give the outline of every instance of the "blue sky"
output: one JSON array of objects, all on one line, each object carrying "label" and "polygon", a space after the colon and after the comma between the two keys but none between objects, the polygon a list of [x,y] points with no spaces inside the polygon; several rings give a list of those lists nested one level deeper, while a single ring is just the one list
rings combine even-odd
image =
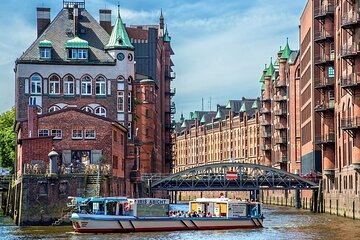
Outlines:
[{"label": "blue sky", "polygon": [[[211,96],[212,110],[219,104],[226,104],[228,99],[239,99],[243,96],[249,98],[258,97],[260,88],[259,81],[264,64],[269,63],[270,57],[274,57],[280,46],[284,46],[288,36],[291,49],[298,49],[298,31],[299,19],[307,0],[223,0],[134,0],[130,1],[120,1],[122,18],[126,24],[157,24],[161,7],[172,39],[172,46],[175,53],[173,60],[177,77],[173,82],[173,87],[177,87],[174,99],[177,109],[177,119],[182,111],[187,118],[189,111],[201,110],[201,99],[204,98],[204,109],[209,111],[209,100]],[[30,45],[36,39],[36,6],[51,7],[51,18],[55,17],[62,6],[62,0],[8,0],[0,2],[0,113],[7,110],[14,105],[14,62]],[[107,7],[116,11],[117,0],[86,0],[86,8],[98,20],[98,9]]]}]

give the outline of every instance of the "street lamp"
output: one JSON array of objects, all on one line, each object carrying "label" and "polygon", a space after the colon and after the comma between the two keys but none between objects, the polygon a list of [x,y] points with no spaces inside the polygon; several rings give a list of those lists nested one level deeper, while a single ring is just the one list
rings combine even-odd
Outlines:
[{"label": "street lamp", "polygon": [[57,159],[59,155],[56,151],[55,152],[53,148],[52,150],[48,155],[48,156],[50,159],[50,172],[51,176],[53,174],[57,174]]}]

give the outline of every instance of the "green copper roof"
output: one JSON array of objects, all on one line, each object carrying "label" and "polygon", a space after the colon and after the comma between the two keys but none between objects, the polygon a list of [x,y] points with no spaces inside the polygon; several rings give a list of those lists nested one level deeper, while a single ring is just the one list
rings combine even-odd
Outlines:
[{"label": "green copper roof", "polygon": [[275,71],[272,61],[272,57],[270,63],[270,64],[266,72],[265,76],[270,76],[271,77],[274,73],[274,69]]},{"label": "green copper roof", "polygon": [[229,100],[225,108],[227,109],[231,109],[231,102]]},{"label": "green copper roof", "polygon": [[274,63],[274,66],[279,66],[279,61],[277,57]]},{"label": "green copper roof", "polygon": [[205,115],[207,114],[203,114],[202,119],[201,117],[200,123],[206,123]]},{"label": "green copper roof", "polygon": [[52,48],[52,42],[48,40],[44,39],[45,40],[40,41],[38,46],[41,47],[48,48]]},{"label": "green copper roof", "polygon": [[219,110],[218,109],[216,116],[214,118],[215,120],[220,119],[222,119],[223,115],[221,111]]},{"label": "green copper roof", "polygon": [[165,32],[163,39],[164,42],[171,42],[171,38],[168,33],[167,28],[167,26]]},{"label": "green copper roof", "polygon": [[118,12],[118,14],[116,22],[114,26],[108,43],[105,47],[105,49],[129,49],[133,50],[135,48],[134,47],[131,43],[127,33],[124,25],[120,16],[120,12]]},{"label": "green copper roof", "polygon": [[189,115],[189,119],[193,119],[193,112],[190,112]]},{"label": "green copper roof", "polygon": [[264,91],[265,89],[264,83],[262,83],[261,86],[261,91]]},{"label": "green copper roof", "polygon": [[180,120],[180,122],[183,122],[185,119],[183,115],[183,113],[181,113]]},{"label": "green copper roof", "polygon": [[258,109],[258,101],[256,100],[255,99],[254,103],[253,103],[251,108],[254,109]]},{"label": "green copper roof", "polygon": [[192,116],[193,121],[194,120],[199,118],[198,113],[196,112],[194,112]]},{"label": "green copper roof", "polygon": [[241,107],[240,110],[240,112],[246,112],[246,109],[245,102],[244,102]]},{"label": "green copper roof", "polygon": [[259,82],[262,83],[264,83],[264,74],[262,74],[262,75]]},{"label": "green copper roof", "polygon": [[288,59],[290,57],[291,51],[288,43],[288,39],[285,47],[280,58],[283,59]]},{"label": "green copper roof", "polygon": [[86,48],[90,47],[88,45],[88,41],[82,39],[77,36],[75,36],[75,37],[71,39],[66,42],[66,48]]},{"label": "green copper roof", "polygon": [[181,128],[186,128],[187,126],[187,125],[186,121],[184,121],[181,126]]}]

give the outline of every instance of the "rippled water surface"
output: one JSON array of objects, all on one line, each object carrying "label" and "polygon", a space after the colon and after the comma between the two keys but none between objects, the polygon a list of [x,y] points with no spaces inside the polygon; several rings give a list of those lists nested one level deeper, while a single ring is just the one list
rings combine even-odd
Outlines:
[{"label": "rippled water surface", "polygon": [[60,227],[24,227],[10,226],[5,218],[0,219],[0,239],[91,239],[95,240],[100,239],[149,239],[194,240],[199,239],[206,240],[237,239],[235,240],[244,239],[303,239],[360,239],[360,221],[326,214],[314,214],[304,210],[296,210],[292,208],[265,206],[263,211],[266,218],[264,221],[264,228],[260,229],[197,231],[186,231],[166,232],[144,233],[112,234],[91,234],[75,233],[70,226]]}]

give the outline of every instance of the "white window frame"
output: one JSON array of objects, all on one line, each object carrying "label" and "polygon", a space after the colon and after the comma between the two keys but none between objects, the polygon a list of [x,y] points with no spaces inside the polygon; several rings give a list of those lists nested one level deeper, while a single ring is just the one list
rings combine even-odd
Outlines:
[{"label": "white window frame", "polygon": [[117,94],[117,112],[124,112],[124,91],[118,91]]},{"label": "white window frame", "polygon": [[51,59],[51,48],[42,48],[44,47],[40,48],[40,59]]},{"label": "white window frame", "polygon": [[86,49],[78,49],[77,52],[77,59],[87,59],[88,57],[88,50]]},{"label": "white window frame", "polygon": [[128,112],[131,112],[132,108],[131,106],[132,102],[132,94],[129,90],[128,95]]},{"label": "white window frame", "polygon": [[36,74],[35,73],[32,77],[31,75],[31,85],[30,89],[31,94],[42,94],[42,79],[40,75]]},{"label": "white window frame", "polygon": [[[66,77],[65,75],[64,82],[64,95],[74,95],[75,91],[75,80],[72,76],[68,75]],[[69,79],[72,79],[70,82]]]},{"label": "white window frame", "polygon": [[73,129],[72,132],[72,139],[83,139],[83,130],[79,129]]},{"label": "white window frame", "polygon": [[131,139],[132,137],[131,131],[132,125],[132,123],[130,122],[128,122],[128,130],[127,135],[128,133],[128,139]]},{"label": "white window frame", "polygon": [[47,129],[39,129],[38,132],[38,137],[49,136],[49,130]]},{"label": "white window frame", "polygon": [[[81,85],[81,95],[92,95],[92,79],[88,76],[84,76],[86,77],[82,78]],[[90,89],[87,88],[90,87]]]},{"label": "white window frame", "polygon": [[106,109],[103,107],[97,107],[94,112],[96,115],[106,117]]},{"label": "white window frame", "polygon": [[82,108],[83,111],[91,113],[94,113],[94,111],[91,107],[87,106],[86,106]]},{"label": "white window frame", "polygon": [[[49,78],[49,94],[52,95],[59,95],[60,93],[60,78],[55,75],[54,75]],[[56,80],[53,79],[57,78],[56,79]]]},{"label": "white window frame", "polygon": [[101,76],[97,78],[95,84],[95,93],[96,95],[100,95],[102,96],[106,95],[106,81],[104,77]]},{"label": "white window frame", "polygon": [[51,136],[53,136],[53,139],[62,139],[62,130],[60,129],[52,129],[51,132]]},{"label": "white window frame", "polygon": [[84,138],[87,139],[96,139],[96,130],[92,129],[85,129]]},{"label": "white window frame", "polygon": [[55,106],[51,106],[48,110],[48,112],[52,112],[59,111],[61,108],[59,106],[53,105]]},{"label": "white window frame", "polygon": [[77,59],[77,49],[71,49],[71,59]]}]

